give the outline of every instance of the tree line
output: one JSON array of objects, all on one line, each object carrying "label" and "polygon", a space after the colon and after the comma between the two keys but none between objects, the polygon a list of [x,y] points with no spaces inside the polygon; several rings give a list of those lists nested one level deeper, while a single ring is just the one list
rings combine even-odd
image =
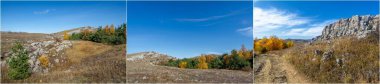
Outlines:
[{"label": "tree line", "polygon": [[225,53],[221,55],[211,54],[203,54],[200,56],[194,57],[194,58],[174,59],[169,60],[165,65],[167,66],[171,66],[175,67],[193,69],[222,69],[241,70],[251,70],[251,69],[253,66],[253,50],[249,50],[244,47],[244,45],[243,44],[240,50],[232,50],[231,53]]},{"label": "tree line", "polygon": [[264,37],[261,39],[259,39],[255,38],[254,43],[254,47],[255,53],[258,53],[259,54],[274,50],[278,50],[288,48],[294,46],[294,42],[292,41],[286,41],[275,36],[271,36],[268,38]]},{"label": "tree line", "polygon": [[113,45],[124,44],[126,43],[126,25],[125,23],[121,25],[117,27],[116,28],[113,24],[109,26],[107,25],[104,27],[101,26],[99,27],[94,31],[90,29],[85,29],[80,31],[80,33],[73,33],[70,35],[69,36],[66,30],[64,33],[64,40],[84,40],[96,42],[100,43],[113,44]]}]

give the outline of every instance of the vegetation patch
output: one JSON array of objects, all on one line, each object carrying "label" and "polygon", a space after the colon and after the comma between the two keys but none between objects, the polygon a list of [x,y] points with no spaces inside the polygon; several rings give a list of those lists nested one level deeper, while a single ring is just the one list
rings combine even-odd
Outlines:
[{"label": "vegetation patch", "polygon": [[241,49],[239,50],[232,50],[230,54],[224,53],[226,54],[219,55],[211,54],[203,55],[192,58],[187,58],[175,60],[172,59],[170,60],[165,64],[163,65],[177,67],[181,68],[196,69],[222,69],[241,70],[251,70],[252,66],[253,58],[253,50],[247,50],[243,45]]},{"label": "vegetation patch", "polygon": [[332,40],[329,42],[316,42],[310,45],[304,47],[292,48],[289,52],[285,54],[290,63],[292,63],[298,70],[302,72],[307,76],[313,81],[320,82],[337,82],[344,83],[365,82],[372,83],[379,82],[379,41],[378,37],[374,36],[375,37],[371,37],[360,39],[348,37]]},{"label": "vegetation patch", "polygon": [[268,52],[269,51],[278,50],[288,48],[294,46],[294,42],[292,41],[286,41],[279,38],[275,36],[271,36],[268,38],[264,37],[261,39],[259,39],[255,38],[254,43],[254,47],[255,53],[259,54]]},{"label": "vegetation patch", "polygon": [[92,31],[88,29],[85,29],[83,30],[79,33],[73,33],[70,35],[67,34],[67,31],[64,32],[64,39],[67,40],[84,40],[96,42],[100,43],[113,44],[111,45],[125,44],[126,42],[126,24],[123,24],[115,28],[113,25],[109,26],[107,25],[104,27],[100,26],[96,31]]},{"label": "vegetation patch", "polygon": [[16,79],[16,80],[20,79],[24,79],[30,76],[29,67],[28,59],[29,59],[27,51],[24,48],[21,43],[17,42],[13,45],[12,50],[13,54],[7,61],[9,68],[8,75],[10,79]]}]

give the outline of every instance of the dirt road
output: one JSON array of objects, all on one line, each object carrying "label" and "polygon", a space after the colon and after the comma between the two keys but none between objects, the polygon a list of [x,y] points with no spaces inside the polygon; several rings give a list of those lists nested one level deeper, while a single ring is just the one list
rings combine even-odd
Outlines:
[{"label": "dirt road", "polygon": [[254,72],[255,76],[254,77],[255,83],[310,83],[310,81],[302,74],[298,72],[294,69],[293,65],[289,64],[285,59],[285,56],[281,56],[273,54],[261,54],[261,55],[257,57],[254,61]]}]

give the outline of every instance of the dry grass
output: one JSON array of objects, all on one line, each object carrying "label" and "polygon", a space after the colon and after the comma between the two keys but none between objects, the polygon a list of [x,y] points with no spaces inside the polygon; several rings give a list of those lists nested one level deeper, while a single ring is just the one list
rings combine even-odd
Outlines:
[{"label": "dry grass", "polygon": [[[300,46],[291,48],[289,52],[285,54],[290,63],[294,64],[295,67],[315,82],[332,82],[339,83],[343,82],[348,83],[358,82],[377,83],[379,82],[379,42],[377,37],[370,37],[359,40],[355,38],[347,37],[331,41],[331,43],[321,42],[312,45]],[[314,53],[315,50],[320,50],[324,52],[331,50],[333,51],[333,56],[331,60],[324,62],[320,61],[323,55],[316,56]],[[343,59],[343,66],[337,65],[336,59]]]},{"label": "dry grass", "polygon": [[110,50],[112,47],[108,45],[105,45],[100,43],[96,43],[88,41],[73,41],[73,47],[70,49],[66,50],[66,53],[65,51],[67,58],[68,56],[69,62],[73,62],[77,63],[79,62],[84,58],[94,55],[98,54],[103,53],[106,51]]},{"label": "dry grass", "polygon": [[[54,67],[50,68],[49,73],[33,73],[29,78],[22,80],[11,80],[6,77],[2,76],[1,82],[10,83],[69,83],[117,83],[126,82],[126,65],[125,50],[126,44],[120,45],[108,45],[86,41],[73,41],[73,47],[67,49],[63,57],[67,57],[67,62],[62,62],[58,65],[54,65]],[[2,67],[2,73],[6,74],[7,69],[4,67]]]}]

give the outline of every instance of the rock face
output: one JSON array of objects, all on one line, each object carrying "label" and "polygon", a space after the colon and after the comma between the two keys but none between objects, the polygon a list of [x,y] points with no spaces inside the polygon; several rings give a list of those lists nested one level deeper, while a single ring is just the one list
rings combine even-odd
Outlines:
[{"label": "rock face", "polygon": [[334,23],[327,25],[322,32],[322,35],[318,36],[315,38],[313,38],[313,41],[330,40],[344,36],[353,36],[358,38],[362,38],[367,36],[370,34],[378,34],[379,32],[379,19],[380,15],[372,16],[374,15],[370,15],[360,16],[356,15],[346,19],[341,19],[338,21]]}]

